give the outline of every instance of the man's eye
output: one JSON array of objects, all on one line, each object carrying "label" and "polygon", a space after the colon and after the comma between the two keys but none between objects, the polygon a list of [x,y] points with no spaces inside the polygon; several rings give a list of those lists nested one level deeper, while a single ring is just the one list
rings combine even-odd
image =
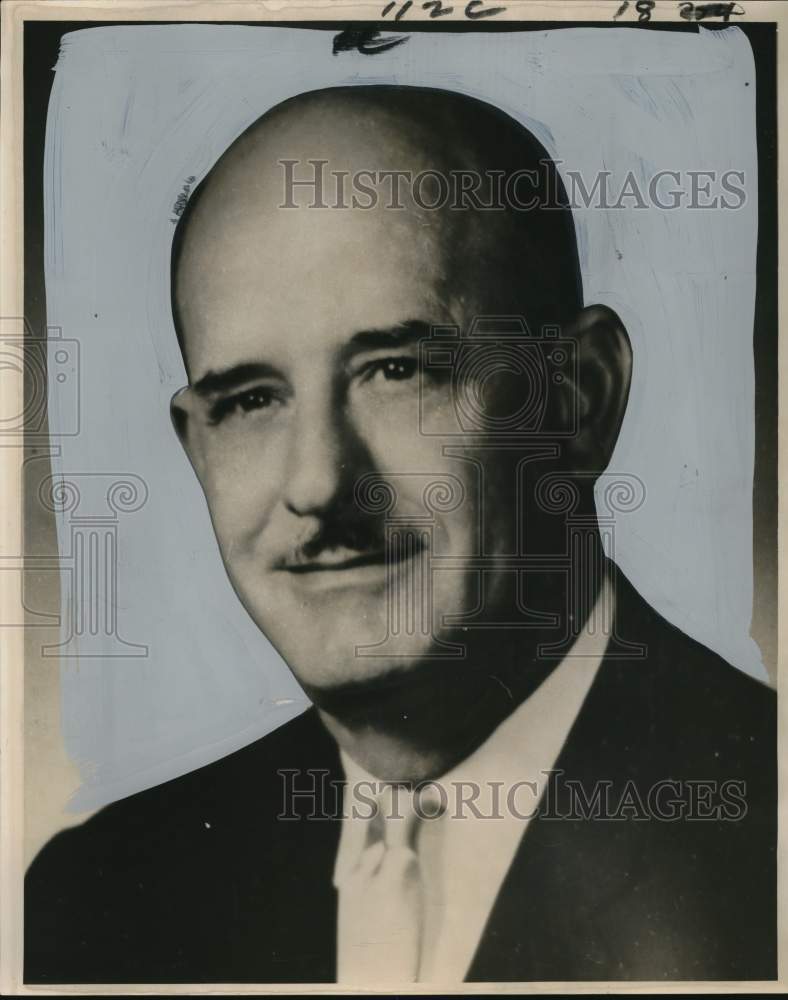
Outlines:
[{"label": "man's eye", "polygon": [[417,374],[419,367],[418,359],[406,356],[402,357],[385,358],[373,363],[368,370],[370,378],[379,377],[386,381],[405,381],[411,379]]},{"label": "man's eye", "polygon": [[218,401],[211,406],[209,417],[211,423],[217,424],[228,417],[235,414],[239,415],[269,408],[277,401],[276,393],[269,388],[258,386],[238,393]]},{"label": "man's eye", "polygon": [[237,406],[244,411],[248,412],[252,410],[264,408],[272,404],[272,393],[268,390],[261,388],[256,388],[244,392],[238,395],[236,399]]}]

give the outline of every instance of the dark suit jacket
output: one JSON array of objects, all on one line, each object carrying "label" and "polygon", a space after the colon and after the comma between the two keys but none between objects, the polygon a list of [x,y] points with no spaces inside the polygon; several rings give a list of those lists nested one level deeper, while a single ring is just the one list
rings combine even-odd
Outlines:
[{"label": "dark suit jacket", "polygon": [[[648,647],[646,658],[605,659],[558,760],[552,793],[528,828],[500,892],[467,977],[469,981],[765,979],[776,978],[776,746],[774,694],[677,630],[649,608],[619,574],[616,633]],[[306,773],[324,770],[329,812],[337,795],[328,782],[342,779],[337,749],[312,709],[268,737],[207,767],[108,806],[79,827],[59,833],[33,862],[26,880],[25,982],[332,982],[335,972],[336,896],[331,877],[341,828],[337,819],[276,820],[284,805],[283,768],[303,772],[297,787],[310,783]],[[669,820],[642,815],[651,789],[669,779],[680,784],[660,787],[662,816],[673,798],[717,818]],[[567,814],[571,782],[580,782],[592,818]],[[593,800],[606,781],[615,818],[598,818]],[[739,782],[721,794],[691,782]],[[312,803],[302,798],[300,808],[308,814]]]}]

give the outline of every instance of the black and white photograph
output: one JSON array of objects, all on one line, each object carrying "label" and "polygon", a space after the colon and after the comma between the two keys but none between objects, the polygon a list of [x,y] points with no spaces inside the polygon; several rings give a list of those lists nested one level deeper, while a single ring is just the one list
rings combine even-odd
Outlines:
[{"label": "black and white photograph", "polygon": [[383,993],[624,989],[771,992],[783,988],[778,893],[779,471],[778,245],[782,3],[402,1],[357,4],[12,3],[3,8],[3,298],[0,320],[1,441],[7,505],[2,537],[3,765],[4,992],[289,991]]}]

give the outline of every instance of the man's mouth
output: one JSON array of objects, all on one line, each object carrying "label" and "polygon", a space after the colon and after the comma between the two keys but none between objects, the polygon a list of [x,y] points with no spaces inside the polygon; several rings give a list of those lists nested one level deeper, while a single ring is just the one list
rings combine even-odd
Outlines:
[{"label": "man's mouth", "polygon": [[306,560],[291,561],[284,564],[283,568],[294,573],[307,573],[345,570],[355,567],[385,563],[386,553],[384,548],[360,552],[356,550],[341,547],[326,551],[317,558]]},{"label": "man's mouth", "polygon": [[324,550],[317,556],[310,558],[299,556],[286,558],[280,565],[280,569],[290,574],[304,585],[313,585],[317,587],[370,584],[385,580],[387,571],[416,557],[425,547],[422,534],[414,532],[405,536],[402,543],[362,550],[340,546]]}]

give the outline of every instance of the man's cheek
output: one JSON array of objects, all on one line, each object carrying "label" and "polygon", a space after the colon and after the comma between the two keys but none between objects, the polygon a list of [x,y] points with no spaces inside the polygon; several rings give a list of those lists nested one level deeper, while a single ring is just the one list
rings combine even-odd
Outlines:
[{"label": "man's cheek", "polygon": [[451,442],[420,432],[416,427],[406,431],[388,427],[384,432],[379,432],[371,443],[371,451],[376,469],[383,475],[390,474],[394,477],[410,474],[419,476],[427,482],[432,477],[436,481],[445,480],[448,474],[457,474],[457,460],[444,454],[444,444]]},{"label": "man's cheek", "polygon": [[237,480],[213,484],[213,489],[205,491],[216,535],[226,560],[232,562],[254,553],[266,531],[271,519],[271,512],[276,502],[274,491],[264,488],[262,478]]}]

